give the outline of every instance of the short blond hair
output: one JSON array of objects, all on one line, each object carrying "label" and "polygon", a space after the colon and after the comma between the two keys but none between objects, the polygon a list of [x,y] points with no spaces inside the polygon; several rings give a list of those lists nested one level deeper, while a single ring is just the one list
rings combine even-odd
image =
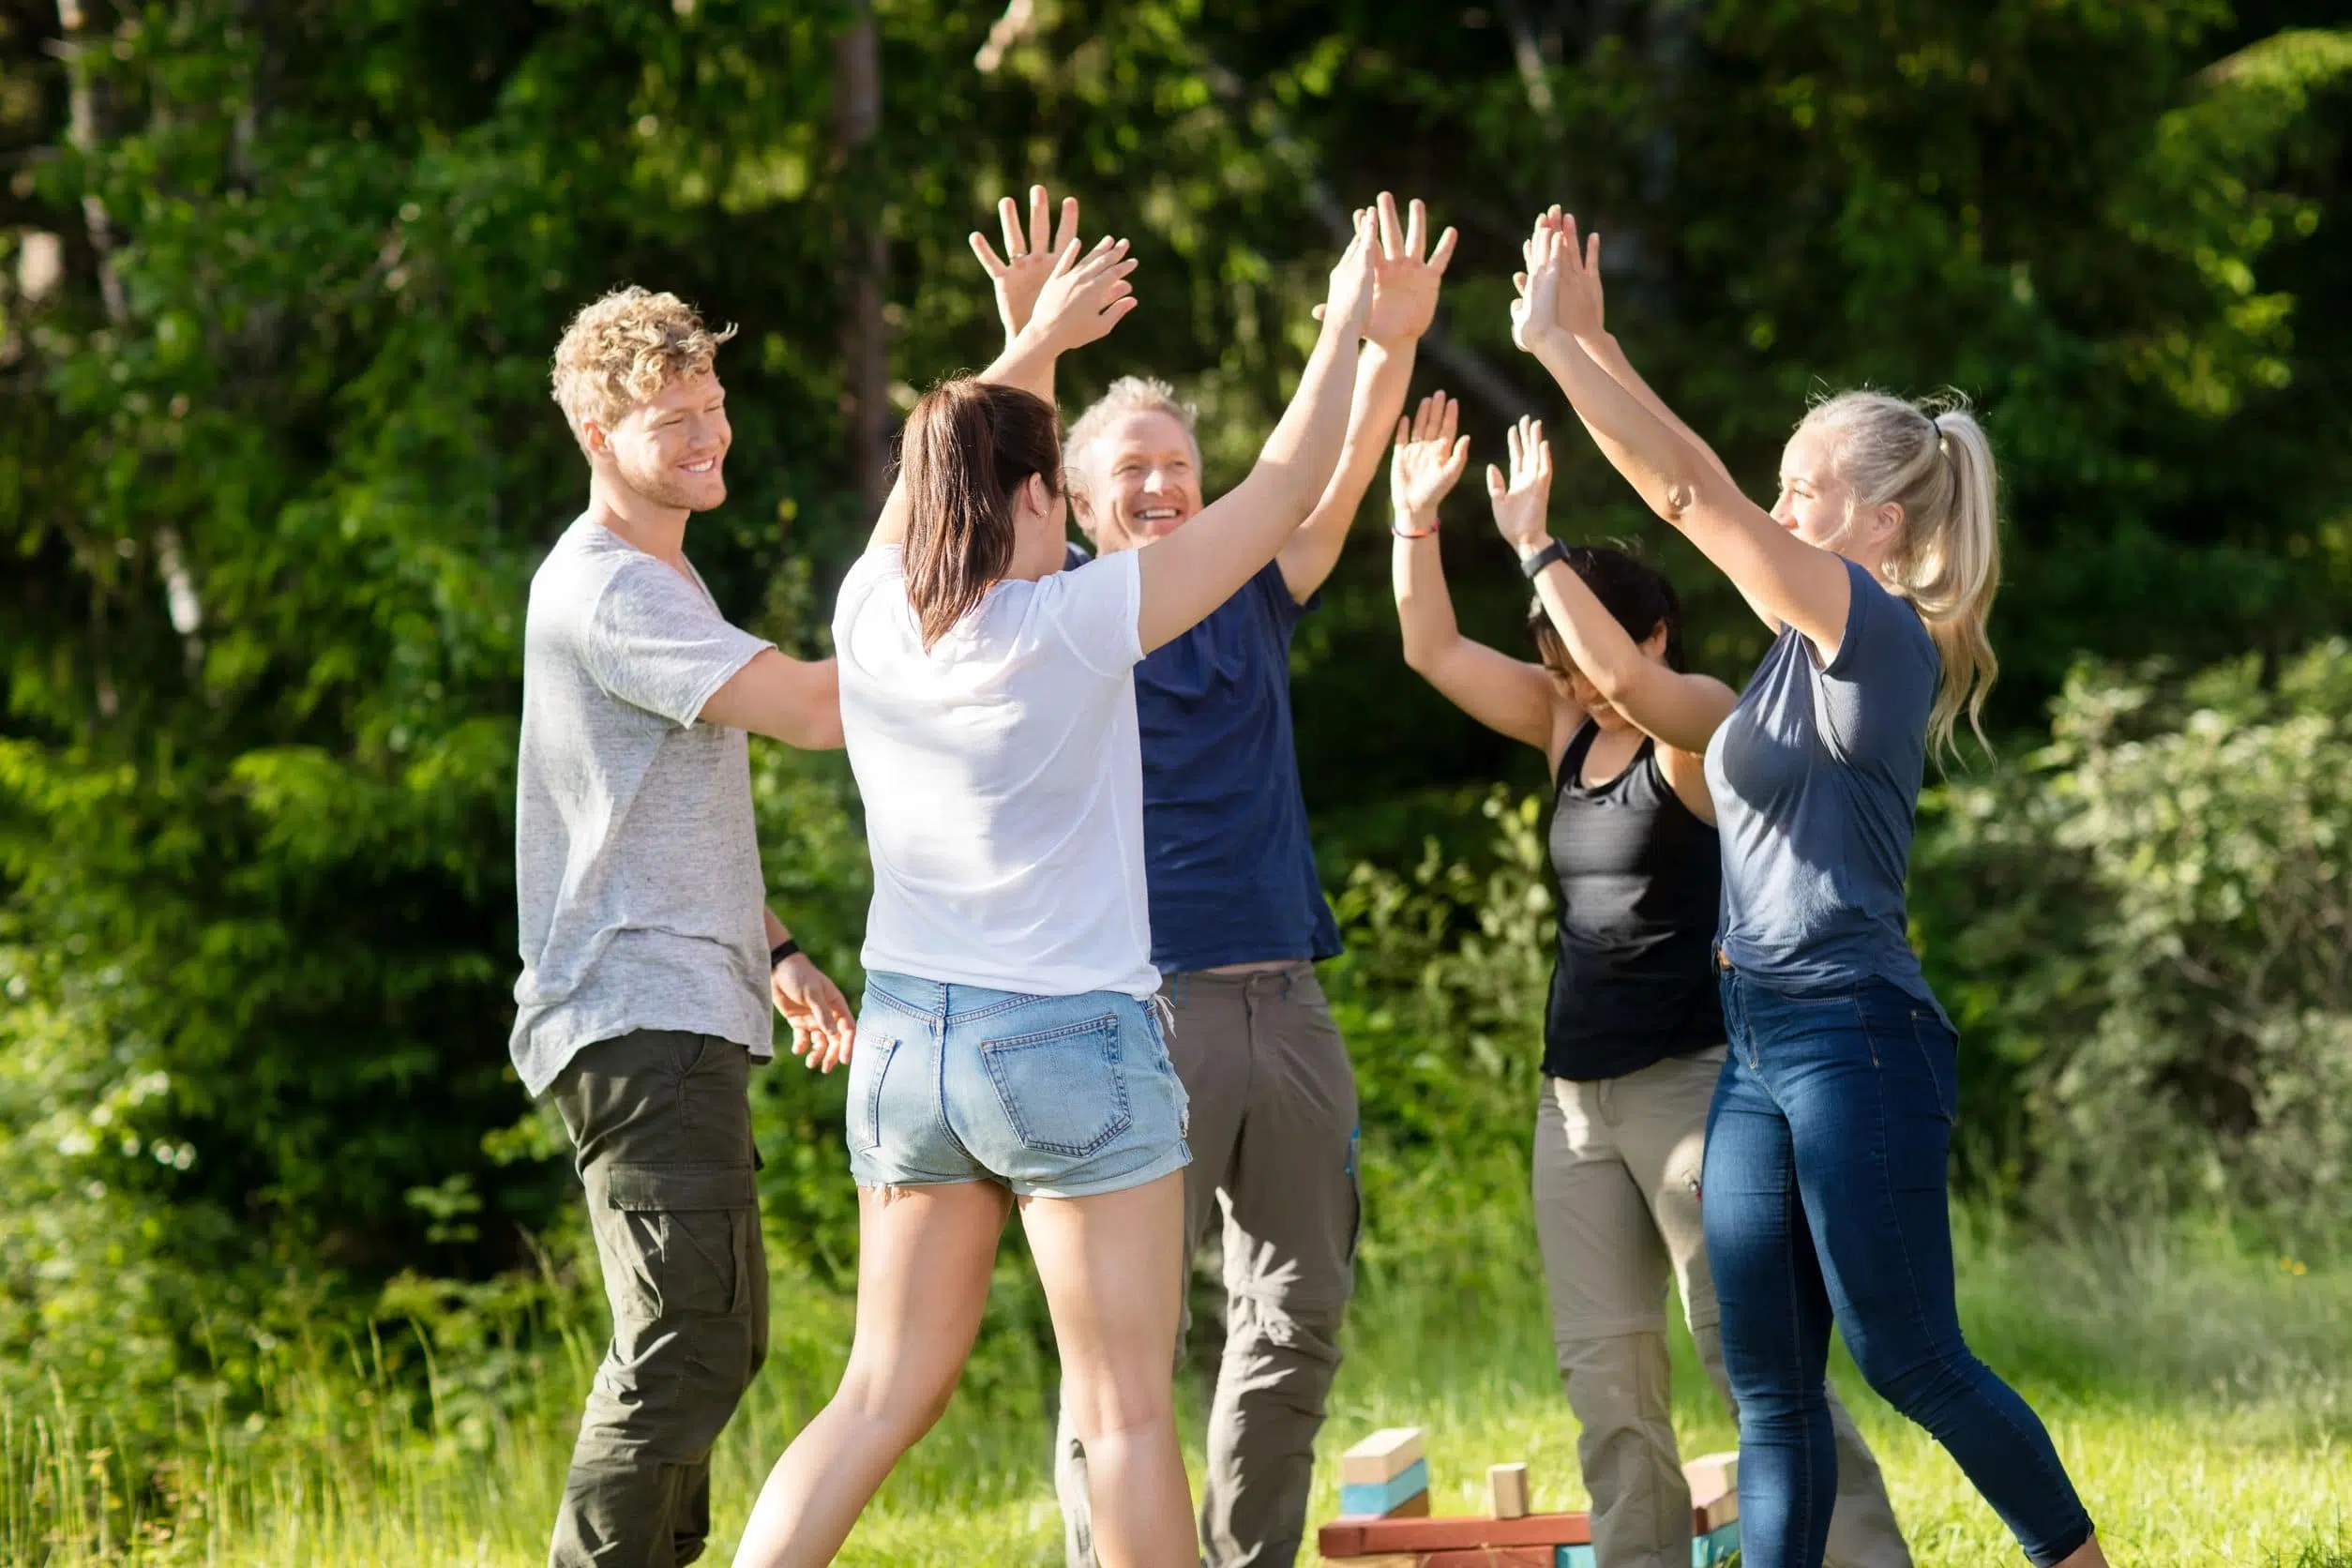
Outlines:
[{"label": "short blond hair", "polygon": [[551,370],[552,395],[578,435],[584,421],[593,420],[608,430],[674,380],[709,372],[718,346],[735,335],[734,325],[714,332],[706,328],[697,311],[675,295],[630,285],[613,290],[580,310],[567,326],[554,353]]},{"label": "short blond hair", "polygon": [[1179,398],[1173,386],[1159,379],[1129,375],[1115,379],[1101,399],[1086,410],[1069,430],[1064,442],[1064,462],[1076,466],[1081,453],[1097,440],[1115,418],[1134,413],[1160,413],[1171,417],[1183,428],[1191,443],[1198,460],[1197,408]]}]

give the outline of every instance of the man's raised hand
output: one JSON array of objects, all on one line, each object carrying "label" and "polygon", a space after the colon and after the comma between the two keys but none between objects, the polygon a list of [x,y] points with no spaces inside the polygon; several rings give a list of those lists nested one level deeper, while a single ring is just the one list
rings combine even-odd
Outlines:
[{"label": "man's raised hand", "polygon": [[1071,237],[1054,258],[1052,267],[1035,297],[1034,311],[1022,330],[1059,354],[1099,339],[1134,309],[1137,302],[1128,278],[1138,264],[1127,255],[1128,241],[1106,237],[1081,258],[1078,238]]},{"label": "man's raised hand", "polygon": [[1364,337],[1383,348],[1395,348],[1417,341],[1433,321],[1442,278],[1455,248],[1458,234],[1449,225],[1425,255],[1427,218],[1425,204],[1417,198],[1410,201],[1401,234],[1395,199],[1383,191],[1377,202],[1380,245],[1372,259],[1375,294]]},{"label": "man's raised hand", "polygon": [[1413,416],[1399,419],[1390,469],[1391,506],[1401,523],[1410,525],[1399,531],[1424,535],[1436,528],[1440,505],[1467,469],[1470,437],[1457,434],[1458,403],[1440,390],[1424,399]]},{"label": "man's raised hand", "polygon": [[1078,237],[1078,204],[1075,197],[1065,197],[1061,204],[1060,219],[1048,239],[1051,203],[1045,185],[1031,187],[1028,222],[1025,231],[1019,207],[1012,196],[1001,198],[998,208],[1006,255],[1000,257],[986,236],[976,230],[968,236],[972,250],[990,278],[1008,342],[1018,334],[1030,320],[1040,293],[1054,270],[1059,254]]},{"label": "man's raised hand", "polygon": [[1508,432],[1510,469],[1507,478],[1502,470],[1490,463],[1486,471],[1487,490],[1496,525],[1502,537],[1524,555],[1535,548],[1548,535],[1548,496],[1552,475],[1551,452],[1540,421],[1523,415]]}]

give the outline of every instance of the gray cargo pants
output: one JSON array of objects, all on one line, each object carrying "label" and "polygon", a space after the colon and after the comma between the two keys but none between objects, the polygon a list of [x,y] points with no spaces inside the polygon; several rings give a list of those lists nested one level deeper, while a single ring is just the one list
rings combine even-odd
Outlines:
[{"label": "gray cargo pants", "polygon": [[[1352,1289],[1361,1199],[1355,1158],[1357,1103],[1351,1064],[1311,963],[1303,960],[1254,974],[1197,972],[1169,976],[1164,988],[1175,1014],[1169,1054],[1190,1099],[1185,1201],[1189,1259],[1221,1217],[1228,1334],[1211,1408],[1200,1521],[1204,1560],[1212,1568],[1292,1564],[1304,1537],[1316,1439],[1340,1358],[1337,1336]],[[1064,1411],[1057,1437],[1056,1471],[1069,1568],[1094,1568],[1084,1455]]]},{"label": "gray cargo pants", "polygon": [[613,1321],[613,1335],[587,1399],[550,1546],[550,1568],[677,1568],[701,1557],[709,1533],[710,1450],[766,1354],[768,1300],[747,1095],[749,1054],[740,1044],[698,1033],[643,1031],[583,1048],[549,1092],[573,1138]]},{"label": "gray cargo pants", "polygon": [[[1579,1463],[1591,1500],[1591,1541],[1602,1568],[1684,1568],[1690,1560],[1691,1500],[1680,1466],[1671,1420],[1665,1308],[1669,1276],[1679,1288],[1700,1364],[1726,1402],[1732,1401],[1722,1357],[1718,1311],[1700,1219],[1699,1176],[1708,1112],[1726,1053],[1720,1048],[1668,1059],[1618,1078],[1587,1082],[1545,1078],[1536,1119],[1532,1175],[1535,1216],[1564,1389],[1579,1425]],[[1832,1387],[1828,1400],[1837,1450],[1838,1485],[1825,1560],[1828,1568],[1912,1568],[1877,1464]]]}]

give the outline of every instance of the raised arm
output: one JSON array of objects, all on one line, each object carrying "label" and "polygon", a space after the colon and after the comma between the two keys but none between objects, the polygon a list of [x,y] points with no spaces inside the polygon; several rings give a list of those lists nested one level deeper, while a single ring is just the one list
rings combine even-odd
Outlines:
[{"label": "raised arm", "polygon": [[[1128,255],[1128,241],[1105,237],[1081,257],[1079,239],[1073,234],[1064,238],[1033,291],[1024,294],[1022,325],[1013,331],[1001,354],[976,378],[1026,389],[1051,402],[1054,371],[1059,355],[1106,336],[1137,304],[1128,278],[1137,264]],[[867,549],[897,545],[904,539],[908,518],[903,483],[895,478]],[[997,283],[1001,311],[1010,320],[1001,261],[990,271]],[[986,265],[996,258],[976,233],[972,238]],[[1075,227],[1075,202],[1064,203],[1068,227]],[[1030,263],[1021,276],[1025,279],[1039,273],[1042,264]]]},{"label": "raised arm", "polygon": [[1330,480],[1345,433],[1359,355],[1359,341],[1371,307],[1373,286],[1369,256],[1376,244],[1369,213],[1360,216],[1356,234],[1333,272],[1319,336],[1292,399],[1247,477],[1174,533],[1139,550],[1142,600],[1138,630],[1147,653],[1179,636],[1220,605],[1275,556],[1307,516]]},{"label": "raised arm", "polygon": [[1458,627],[1443,571],[1438,535],[1440,503],[1454,487],[1467,465],[1469,440],[1455,435],[1457,408],[1441,391],[1425,399],[1411,421],[1399,420],[1391,466],[1393,516],[1392,579],[1407,665],[1483,726],[1552,755],[1565,698],[1545,671],[1463,637]]},{"label": "raised arm", "polygon": [[[1677,671],[1653,656],[1622,626],[1567,561],[1556,553],[1535,579],[1538,596],[1580,675],[1632,723],[1664,746],[1696,758],[1737,701],[1730,688],[1711,677]],[[1486,488],[1498,530],[1526,564],[1552,545],[1545,511],[1552,473],[1550,449],[1539,421],[1524,416],[1509,433],[1510,474],[1489,464]]]},{"label": "raised arm", "polygon": [[1374,291],[1345,443],[1335,471],[1314,509],[1276,557],[1292,598],[1304,602],[1326,580],[1334,568],[1405,403],[1419,340],[1434,318],[1440,286],[1458,236],[1449,226],[1430,249],[1426,246],[1426,211],[1422,200],[1411,200],[1401,233],[1395,197],[1383,191],[1377,204],[1380,247],[1373,260]]},{"label": "raised arm", "polygon": [[1579,343],[1572,325],[1579,292],[1597,288],[1597,251],[1584,252],[1574,236],[1572,220],[1539,217],[1527,246],[1528,276],[1525,297],[1514,309],[1515,338],[1551,372],[1603,453],[1657,515],[1684,533],[1727,576],[1769,623],[1793,625],[1814,642],[1824,661],[1833,658],[1845,629],[1850,588],[1845,565],[1836,556],[1799,540],[1740,491],[1719,462],[1602,368]]}]

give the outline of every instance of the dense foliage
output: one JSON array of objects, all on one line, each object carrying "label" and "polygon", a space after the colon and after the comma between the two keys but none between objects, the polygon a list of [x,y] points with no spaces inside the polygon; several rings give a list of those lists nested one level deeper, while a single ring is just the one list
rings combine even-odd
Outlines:
[{"label": "dense foliage", "polygon": [[[1463,390],[1488,454],[1503,418],[1558,403],[1509,348],[1502,309],[1515,237],[1536,204],[1565,198],[1609,233],[1614,324],[1645,369],[1759,490],[1809,389],[1862,381],[1976,395],[2008,466],[2012,583],[1997,622],[2007,727],[2029,728],[2077,657],[2262,658],[2198,701],[2068,687],[2054,762],[1954,796],[2021,803],[1953,831],[1974,894],[1922,889],[1940,974],[2056,1000],[2032,1024],[1987,1026],[1986,1125],[2080,1129],[2068,1153],[2146,1164],[2124,1127],[2222,1191],[2314,1201],[2342,1177],[2293,1168],[2342,1070],[2342,979],[2288,972],[2343,895],[2264,879],[2342,862],[2341,837],[2289,838],[2280,799],[2341,835],[2324,717],[2346,694],[2333,655],[2292,658],[2352,608],[2352,249],[2342,244],[2351,37],[2287,0],[1889,0],[1420,7],[879,0],[882,120],[862,142],[836,113],[852,1],[0,0],[0,1371],[129,1390],[204,1375],[241,1388],[314,1311],[367,1309],[400,1274],[477,1280],[528,1259],[522,1238],[569,1212],[559,1138],[525,1107],[504,1061],[512,958],[510,782],[523,583],[580,494],[579,460],[545,396],[545,357],[567,311],[622,279],[673,288],[746,330],[722,360],[735,418],[734,498],[692,546],[733,614],[807,648],[861,521],[854,299],[879,287],[890,399],[990,353],[994,316],[962,238],[998,192],[1049,176],[1139,247],[1144,309],[1065,379],[1070,400],[1129,368],[1171,374],[1200,400],[1212,470],[1244,464],[1312,330],[1303,309],[1345,205],[1383,187],[1425,194],[1466,238],[1418,383]],[[1334,881],[1357,859],[1358,948],[1344,976],[1375,1117],[1400,1151],[1520,1136],[1527,1044],[1540,903],[1526,863],[1486,888],[1444,803],[1533,771],[1401,674],[1378,542],[1350,556],[1298,655],[1302,755]],[[758,764],[769,876],[783,909],[837,971],[852,969],[865,872],[841,767],[765,749]],[[837,1083],[778,1071],[760,1088],[774,1222],[819,1274],[845,1262]],[[1722,587],[1671,545],[1708,664],[1736,677],[1761,638]],[[1518,584],[1465,507],[1455,575],[1470,625],[1507,637]],[[1560,487],[1564,529],[1648,532],[1588,453]],[[2198,790],[2235,800],[2233,818],[2163,803]],[[1433,822],[1432,889],[1400,883]],[[2006,1169],[2029,1144],[1997,1137],[1980,1164]],[[2200,856],[2207,881],[2146,881]],[[1532,820],[1509,805],[1513,857]]]}]

